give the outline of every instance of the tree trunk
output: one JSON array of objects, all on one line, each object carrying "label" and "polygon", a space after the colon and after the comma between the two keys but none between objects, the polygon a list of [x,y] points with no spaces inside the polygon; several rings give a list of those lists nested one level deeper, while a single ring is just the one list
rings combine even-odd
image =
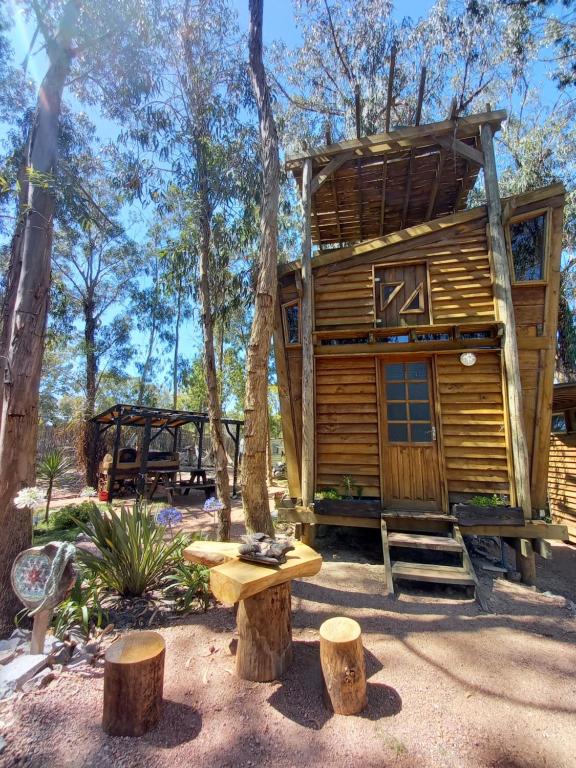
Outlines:
[{"label": "tree trunk", "polygon": [[173,408],[177,409],[178,389],[178,365],[179,343],[179,338],[181,315],[181,305],[182,301],[181,290],[181,286],[180,284],[177,297],[177,307],[175,327],[175,339],[173,365]]},{"label": "tree trunk", "polygon": [[214,322],[209,281],[211,237],[211,216],[206,165],[201,141],[196,140],[195,144],[199,186],[200,211],[199,215],[200,243],[199,278],[199,289],[204,345],[204,357],[205,373],[208,392],[208,411],[212,444],[211,448],[215,464],[215,478],[217,495],[224,507],[219,511],[218,540],[228,541],[230,537],[230,522],[231,516],[228,468],[228,457],[225,449],[221,405],[219,393],[214,341]]},{"label": "tree trunk", "polygon": [[23,226],[19,233],[17,224],[15,248],[19,251],[19,257],[12,262],[12,272],[9,276],[10,297],[5,318],[5,358],[6,373],[2,391],[0,438],[0,528],[3,532],[0,542],[0,636],[12,629],[13,616],[20,607],[10,583],[10,571],[15,556],[32,543],[32,523],[30,511],[18,510],[12,500],[21,488],[34,483],[38,422],[39,388],[49,296],[53,223],[55,203],[54,180],[58,150],[58,132],[63,88],[70,68],[72,40],[79,10],[75,2],[70,2],[64,7],[59,31],[55,39],[46,41],[50,59],[49,68],[40,88],[36,110],[31,127],[26,167],[34,171],[29,180]]},{"label": "tree trunk", "polygon": [[268,363],[273,323],[277,278],[277,259],[279,180],[280,172],[277,135],[262,56],[262,32],[263,0],[250,0],[249,61],[250,76],[259,114],[263,176],[263,191],[260,218],[261,242],[253,321],[247,358],[247,373],[245,403],[244,449],[242,465],[242,493],[246,526],[249,531],[259,531],[274,535],[268,497],[267,476],[268,396]]},{"label": "tree trunk", "polygon": [[45,522],[48,523],[49,519],[49,513],[52,495],[53,485],[53,480],[52,477],[49,481],[46,496],[45,518]]},{"label": "tree trunk", "polygon": [[155,273],[152,312],[152,322],[150,328],[148,344],[146,355],[143,365],[139,384],[137,405],[142,405],[144,400],[146,385],[148,381],[152,360],[154,346],[158,321],[158,301],[159,279],[159,272],[158,257],[155,260]]},{"label": "tree trunk", "polygon": [[98,426],[91,421],[95,413],[95,407],[97,384],[98,364],[95,345],[96,341],[96,321],[94,315],[94,299],[90,296],[85,300],[83,309],[84,315],[84,335],[86,371],[86,398],[84,414],[84,439],[83,443],[86,480],[88,486],[96,487],[97,483],[98,455],[98,445],[99,435]]}]

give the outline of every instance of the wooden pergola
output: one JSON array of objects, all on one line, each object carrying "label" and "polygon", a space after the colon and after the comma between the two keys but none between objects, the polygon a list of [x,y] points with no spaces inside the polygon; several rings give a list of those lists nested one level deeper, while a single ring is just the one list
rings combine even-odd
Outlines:
[{"label": "wooden pergola", "polygon": [[[138,476],[139,491],[143,490],[147,468],[149,447],[153,441],[165,432],[173,437],[173,451],[177,450],[179,429],[183,426],[191,424],[197,429],[199,441],[198,448],[197,469],[202,469],[202,450],[205,425],[209,423],[209,417],[207,413],[176,410],[124,404],[117,404],[94,417],[92,421],[99,425],[99,434],[102,435],[114,426],[115,430],[113,452],[113,460],[110,472],[110,502],[115,481],[121,440],[122,427],[142,427],[144,431]],[[240,443],[240,429],[244,422],[238,419],[222,418],[221,422],[234,444],[234,462],[232,495],[237,493],[238,470]]]}]

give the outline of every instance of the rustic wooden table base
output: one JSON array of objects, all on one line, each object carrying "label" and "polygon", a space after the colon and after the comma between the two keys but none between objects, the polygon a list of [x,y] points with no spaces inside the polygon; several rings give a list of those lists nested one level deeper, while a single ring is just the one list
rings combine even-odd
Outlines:
[{"label": "rustic wooden table base", "polygon": [[223,603],[238,604],[237,623],[239,638],[236,659],[236,673],[240,678],[260,682],[267,682],[281,677],[292,660],[291,593],[290,583],[292,579],[315,575],[321,569],[322,557],[308,546],[297,542],[293,551],[287,553],[287,563],[273,567],[242,561],[238,558],[238,544],[218,542],[197,541],[184,550],[184,559],[210,566],[210,587],[215,597]]}]

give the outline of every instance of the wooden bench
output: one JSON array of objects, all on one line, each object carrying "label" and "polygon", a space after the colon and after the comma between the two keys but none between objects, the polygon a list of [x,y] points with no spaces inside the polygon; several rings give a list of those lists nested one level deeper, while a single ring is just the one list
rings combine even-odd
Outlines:
[{"label": "wooden bench", "polygon": [[242,561],[238,556],[239,543],[196,541],[184,550],[184,559],[210,567],[210,588],[216,599],[227,604],[239,603],[237,618],[239,639],[236,657],[236,673],[243,679],[265,682],[279,678],[289,665],[292,655],[291,609],[291,596],[290,583],[292,579],[312,576],[319,572],[322,564],[322,557],[311,548],[299,542],[295,542],[295,550],[287,553],[287,562],[277,567]]}]

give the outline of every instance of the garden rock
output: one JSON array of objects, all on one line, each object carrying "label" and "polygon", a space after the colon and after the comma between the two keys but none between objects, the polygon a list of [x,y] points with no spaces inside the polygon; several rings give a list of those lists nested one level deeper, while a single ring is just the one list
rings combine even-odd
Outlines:
[{"label": "garden rock", "polygon": [[56,672],[50,668],[45,668],[29,680],[24,683],[21,688],[24,693],[29,693],[45,687],[56,677]]},{"label": "garden rock", "polygon": [[24,684],[38,672],[47,666],[47,657],[42,654],[26,655],[28,654],[21,654],[0,669],[0,690],[7,689],[8,693],[21,689]]},{"label": "garden rock", "polygon": [[4,751],[7,745],[6,741],[1,735],[0,738],[0,753],[1,755]]}]

